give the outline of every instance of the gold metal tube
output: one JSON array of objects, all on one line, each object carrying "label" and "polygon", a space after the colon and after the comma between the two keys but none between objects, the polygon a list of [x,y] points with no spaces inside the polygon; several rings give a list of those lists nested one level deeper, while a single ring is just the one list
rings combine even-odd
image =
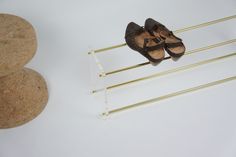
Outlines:
[{"label": "gold metal tube", "polygon": [[[128,45],[125,43],[117,45],[115,45],[110,47],[98,49],[93,51],[96,53],[102,52],[110,50],[117,48],[118,48]],[[88,54],[91,54],[91,52],[88,52]]]},{"label": "gold metal tube", "polygon": [[[195,49],[188,51],[185,53],[185,56],[188,55],[199,52],[211,49],[222,46],[229,44],[234,43],[236,42],[236,39],[234,39],[226,41],[211,45]],[[143,63],[142,63],[135,65],[122,68],[110,71],[105,73],[106,75],[106,76],[117,73],[122,72],[124,71],[133,69],[138,68],[143,66],[148,65],[151,63],[149,62],[145,62]],[[170,56],[166,57],[165,56],[164,60],[167,60],[171,58]],[[99,75],[100,77],[103,75]]]},{"label": "gold metal tube", "polygon": [[[153,78],[154,78],[166,75],[173,73],[179,72],[184,70],[191,69],[195,67],[196,67],[207,64],[218,61],[224,59],[236,56],[236,52],[233,52],[233,53],[226,55],[210,59],[202,61],[192,64],[191,64],[176,68],[165,71],[159,73],[144,77],[129,81],[117,84],[110,86],[107,87],[108,90],[123,86],[138,82]],[[97,90],[92,91],[92,93],[96,93],[103,90],[99,89]]]},{"label": "gold metal tube", "polygon": [[[236,18],[236,15],[231,15],[233,16],[230,16],[219,19],[211,21],[196,25],[188,27],[187,27],[173,31],[176,34],[191,30],[192,30],[203,27],[211,25],[225,21],[230,20]],[[113,46],[100,49],[94,50],[95,53],[98,53],[103,52],[117,48],[123,47],[127,45],[126,43],[122,43],[124,44],[115,45]],[[89,51],[88,54],[91,54]]]},{"label": "gold metal tube", "polygon": [[147,100],[133,104],[129,105],[119,108],[111,110],[105,113],[102,113],[103,116],[107,116],[113,114],[124,111],[138,107],[143,106],[156,102],[178,96],[189,93],[203,89],[207,88],[224,83],[231,81],[236,80],[236,76],[232,76],[234,77],[231,77],[216,81],[205,84],[190,88],[176,92],[165,95],[155,98]]},{"label": "gold metal tube", "polygon": [[219,23],[225,21],[230,20],[236,18],[236,15],[231,15],[233,16],[230,16],[219,19],[207,22],[193,26],[188,27],[184,28],[174,31],[174,33],[177,33],[175,34],[185,32],[191,30],[192,30],[203,27]]},{"label": "gold metal tube", "polygon": [[158,77],[166,75],[177,72],[193,68],[201,65],[208,64],[212,62],[213,62],[227,58],[232,57],[236,55],[236,52],[228,55],[226,55],[222,56],[207,60],[202,61],[192,64],[176,68],[165,71],[152,75],[144,77],[137,79],[122,83],[114,85],[107,87],[107,89],[112,89],[126,85],[137,82],[149,79]]}]

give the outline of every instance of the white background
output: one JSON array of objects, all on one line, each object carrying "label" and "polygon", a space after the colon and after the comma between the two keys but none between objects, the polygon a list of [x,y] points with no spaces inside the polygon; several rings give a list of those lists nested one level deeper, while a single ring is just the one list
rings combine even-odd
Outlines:
[{"label": "white background", "polygon": [[[98,117],[101,105],[89,93],[89,68],[87,52],[90,47],[99,48],[122,43],[126,26],[130,20],[142,25],[147,17],[151,17],[167,25],[173,30],[236,14],[236,0],[203,0],[199,1],[185,0],[178,1],[164,0],[149,0],[141,1],[121,0],[117,1],[107,0],[96,1],[85,0],[0,0],[0,12],[15,14],[28,20],[33,24],[37,32],[39,47],[36,55],[27,67],[35,69],[43,75],[47,81],[50,94],[50,98],[47,107],[36,119],[20,127],[0,131],[0,157],[92,157],[96,156],[103,157],[145,157],[191,157],[236,157],[236,114],[235,92],[236,86],[235,81],[190,94],[163,101],[146,108],[138,109],[103,120]],[[172,81],[173,87],[186,84],[190,87],[199,83],[203,83],[235,75],[235,57],[186,72],[170,76],[157,80],[162,84],[168,81]],[[235,38],[236,34],[235,27],[236,21],[232,20],[223,23],[198,30],[184,33],[180,35],[184,40],[187,48],[191,49]],[[176,63],[163,63],[154,68],[164,68],[183,63],[191,63],[200,59],[209,58],[232,52],[236,48],[233,44],[210,51],[204,55],[184,57]],[[122,58],[127,65],[140,60],[146,61],[141,55],[130,50],[123,57],[115,53],[112,62],[104,63],[108,66],[115,66],[121,63]],[[155,93],[154,89],[151,93]]]}]

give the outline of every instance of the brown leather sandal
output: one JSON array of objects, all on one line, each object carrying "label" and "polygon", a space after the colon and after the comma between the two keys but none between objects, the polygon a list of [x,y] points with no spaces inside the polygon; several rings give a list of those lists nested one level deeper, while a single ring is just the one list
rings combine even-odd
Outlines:
[{"label": "brown leather sandal", "polygon": [[172,31],[168,30],[164,25],[150,18],[148,18],[145,22],[145,28],[150,34],[159,38],[161,38],[165,40],[165,49],[170,56],[177,58],[181,57],[185,53],[185,49],[186,49],[181,39],[175,36]]},{"label": "brown leather sandal", "polygon": [[164,40],[160,39],[162,38],[157,38],[151,35],[142,27],[138,25],[133,22],[129,23],[126,29],[125,39],[128,46],[132,49],[139,52],[141,54],[145,57],[154,65],[155,65],[163,60],[165,55],[164,48]]}]

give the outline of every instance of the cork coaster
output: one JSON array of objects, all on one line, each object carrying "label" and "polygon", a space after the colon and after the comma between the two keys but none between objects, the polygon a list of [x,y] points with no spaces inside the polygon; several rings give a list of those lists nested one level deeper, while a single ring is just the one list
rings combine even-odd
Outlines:
[{"label": "cork coaster", "polygon": [[11,74],[0,78],[0,128],[10,128],[18,126],[23,124],[35,118],[43,110],[47,103],[48,99],[48,92],[45,80],[40,74],[30,69],[25,68],[20,71]]},{"label": "cork coaster", "polygon": [[5,14],[0,14],[0,77],[7,75],[11,73],[19,70],[23,68],[23,66],[31,60],[35,53],[37,48],[37,43],[35,30],[31,24],[25,20],[19,17],[13,15]]}]

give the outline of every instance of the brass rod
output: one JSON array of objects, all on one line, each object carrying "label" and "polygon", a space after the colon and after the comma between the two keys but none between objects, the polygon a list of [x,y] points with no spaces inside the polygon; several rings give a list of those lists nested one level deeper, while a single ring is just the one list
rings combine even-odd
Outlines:
[{"label": "brass rod", "polygon": [[[122,43],[124,44],[115,45],[110,47],[98,49],[93,51],[96,53],[107,51],[112,49],[119,48],[127,45],[125,44],[127,43]],[[88,54],[91,54],[91,52],[88,52]]]},{"label": "brass rod", "polygon": [[[173,31],[176,34],[191,30],[192,30],[203,27],[211,25],[225,21],[230,20],[236,18],[236,15],[231,15],[233,16],[230,16],[219,19],[207,22],[192,26],[188,27],[187,27]],[[93,51],[96,53],[98,53],[106,51],[117,48],[123,47],[127,45],[128,44],[124,43],[122,44],[116,45],[109,47],[98,49]],[[88,54],[91,54],[89,51]]]},{"label": "brass rod", "polygon": [[165,71],[152,75],[148,76],[133,80],[126,82],[125,82],[118,84],[107,87],[107,89],[111,89],[115,88],[129,84],[141,81],[148,79],[149,79],[162,76],[177,72],[189,69],[202,65],[206,64],[220,60],[231,57],[236,55],[236,53],[232,53],[232,54],[222,56],[207,60],[202,61],[192,64],[176,68]]},{"label": "brass rod", "polygon": [[[218,61],[224,59],[232,57],[236,55],[236,52],[233,52],[233,53],[226,55],[210,59],[202,61],[192,64],[187,65],[180,67],[168,70],[151,75],[144,77],[129,81],[117,84],[110,86],[107,87],[107,90],[113,89],[119,87],[134,83],[141,81],[143,81],[149,79],[158,77],[166,75],[173,73],[179,72],[184,70],[191,69],[195,67],[196,67],[207,64]],[[92,93],[96,93],[103,90],[99,89],[97,90],[92,91]]]},{"label": "brass rod", "polygon": [[[149,63],[151,62],[145,62],[131,66],[126,67],[111,71],[104,73],[107,75],[109,75],[121,72],[123,71],[127,71],[128,70],[133,69],[147,65],[151,64]],[[100,77],[103,75],[99,75]]]},{"label": "brass rod", "polygon": [[129,105],[119,108],[111,110],[105,113],[102,113],[102,115],[106,116],[120,112],[128,110],[134,108],[142,106],[163,100],[178,96],[189,93],[197,91],[203,89],[207,88],[221,84],[231,81],[236,80],[236,76],[231,77],[227,78],[220,80],[219,80],[205,84],[194,87],[179,91],[165,95],[151,99],[140,102],[133,104]]},{"label": "brass rod", "polygon": [[[229,44],[234,43],[236,42],[236,39],[231,39],[233,40],[230,40],[222,42],[215,44],[214,44],[207,46],[191,50],[186,52],[185,55],[185,56],[188,55],[199,52],[211,49],[222,46]],[[117,73],[125,71],[132,69],[138,68],[143,66],[148,65],[151,63],[149,62],[145,62],[143,63],[137,64],[135,65],[122,68],[115,70],[110,71],[105,73],[106,75],[106,76]],[[171,58],[170,56],[166,57],[165,56],[164,60],[167,60]],[[99,75],[100,77],[103,75]]]},{"label": "brass rod", "polygon": [[219,23],[225,21],[230,20],[236,18],[236,15],[231,15],[233,16],[230,16],[219,19],[207,22],[193,26],[188,27],[174,31],[174,33],[180,33],[185,32],[191,30],[192,30],[203,27]]}]

